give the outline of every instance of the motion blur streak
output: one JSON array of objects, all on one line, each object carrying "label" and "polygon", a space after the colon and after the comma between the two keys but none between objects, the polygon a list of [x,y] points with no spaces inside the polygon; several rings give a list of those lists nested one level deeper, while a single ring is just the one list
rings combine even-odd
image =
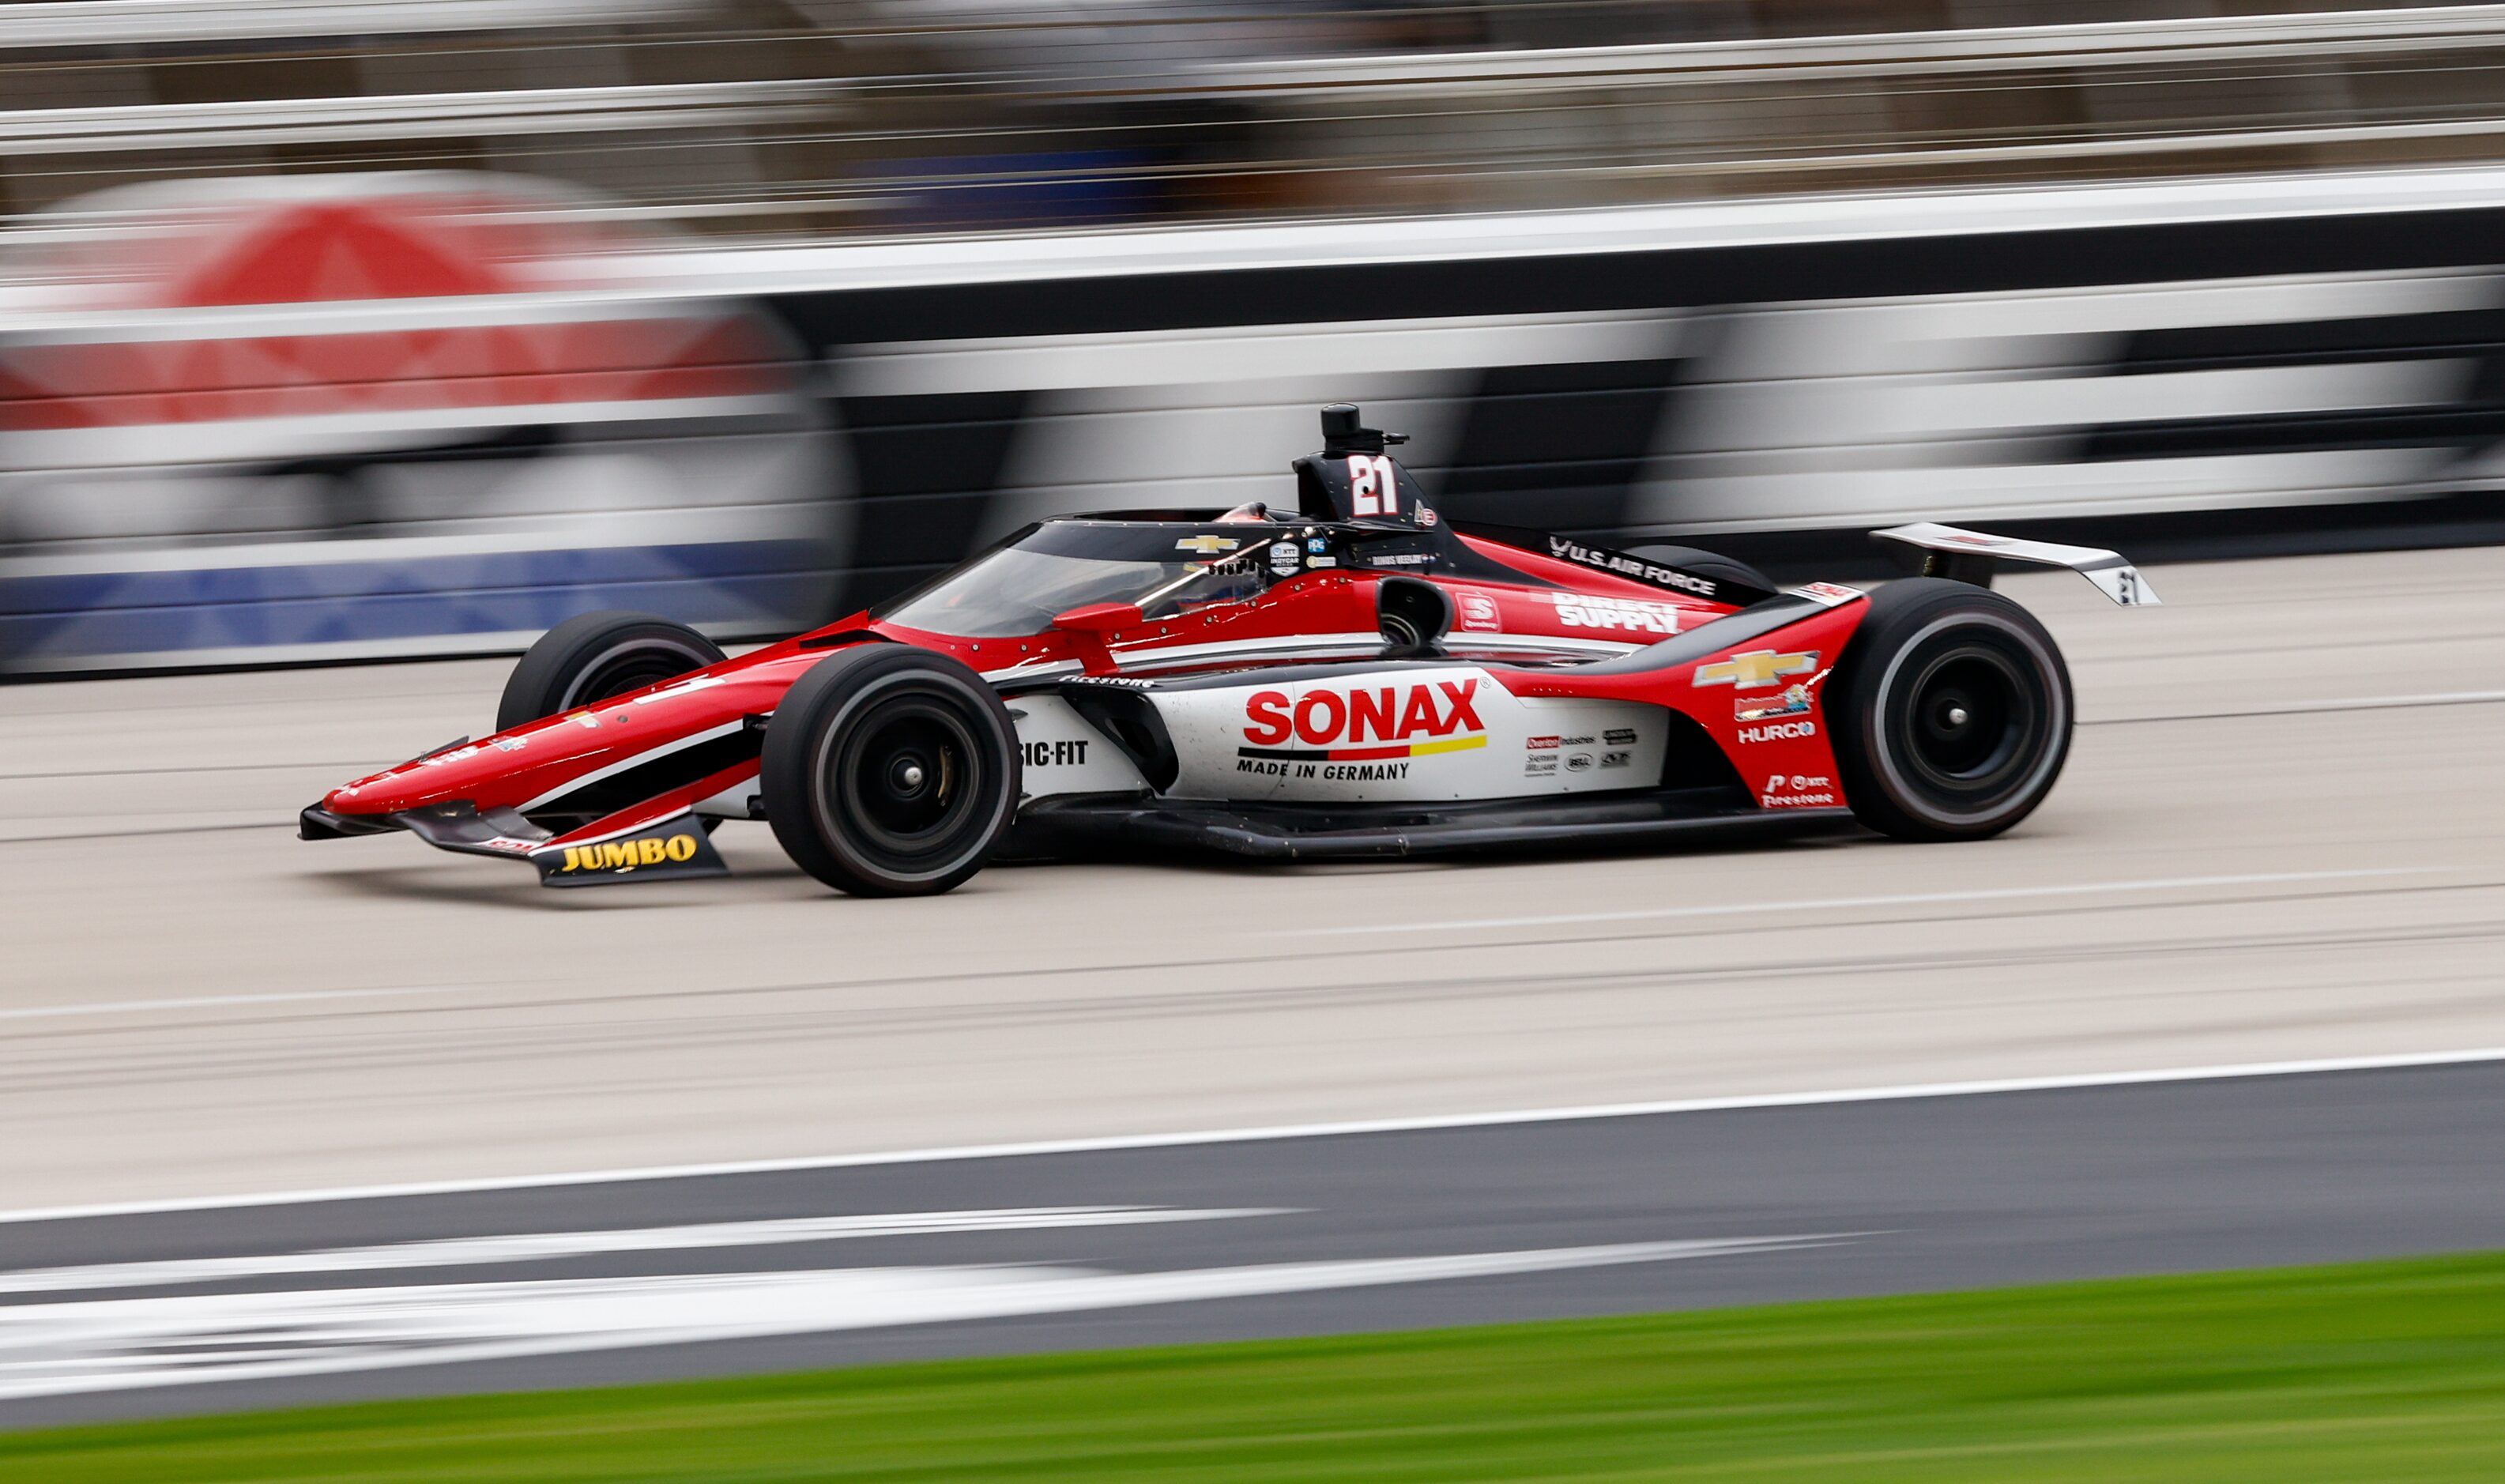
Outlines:
[{"label": "motion blur streak", "polygon": [[[1028,1151],[1015,1158],[931,1154],[911,1161],[647,1174],[154,1213],[65,1216],[12,1228],[10,1250],[36,1271],[56,1273],[103,1250],[126,1260],[84,1267],[103,1285],[132,1271],[162,1279],[151,1292],[0,1298],[0,1349],[33,1389],[0,1400],[0,1426],[803,1368],[940,1356],[1001,1355],[1682,1309],[2477,1249],[2505,1238],[2505,1185],[2488,1177],[2504,1110],[2505,1070],[2492,1063],[2193,1079],[1610,1115]],[[1057,1225],[1017,1216],[1044,1194],[1186,1214],[1258,1211],[1259,1219]],[[707,1246],[712,1232],[796,1226],[794,1211],[887,1212],[894,1233],[856,1214],[842,1242]],[[367,1255],[472,1254],[463,1265],[366,1266],[347,1288],[302,1248],[318,1232]],[[925,1230],[914,1197],[1006,1219]]]},{"label": "motion blur streak", "polygon": [[2478,496],[2505,481],[2505,201],[2492,161],[2505,138],[2505,5],[2150,17],[2115,0],[1883,4],[1156,0],[87,0],[0,6],[0,654],[6,676],[512,652],[563,618],[605,607],[662,612],[723,639],[787,634],[880,600],[1043,513],[1272,498],[1310,404],[1358,399],[1415,436],[1421,481],[1445,513],[1604,541],[1845,532],[1905,519],[2207,518],[2240,551],[2391,542],[2390,530],[2497,524]]},{"label": "motion blur streak", "polygon": [[317,1288],[281,1291],[0,1306],[0,1400],[140,1387],[262,1380],[369,1369],[1079,1311],[1506,1276],[1820,1246],[1842,1237],[1799,1235],[1137,1273],[1029,1265],[828,1269],[367,1289]]},{"label": "motion blur streak", "polygon": [[1262,1210],[1177,1210],[1140,1207],[1073,1207],[828,1217],[636,1229],[517,1234],[222,1258],[200,1258],[0,1271],[0,1294],[162,1286],[286,1274],[312,1274],[564,1259],[593,1254],[680,1251],[1001,1230],[1042,1230],[1232,1219],[1280,1213]]},{"label": "motion blur streak", "polygon": [[[0,6],[0,1427],[918,1359],[1394,1329],[2470,1250],[2503,1244],[2505,796],[2505,3],[2330,7],[1958,0],[25,0]],[[1152,862],[992,868],[943,899],[832,898],[757,822],[834,758],[751,699],[572,773],[544,738],[667,718],[588,684],[509,703],[546,730],[494,726],[509,655],[571,618],[624,609],[686,624],[662,668],[870,609],[1042,517],[1289,503],[1316,406],[1355,402],[1406,442],[1417,482],[1355,512],[1552,532],[1577,562],[1674,579],[1690,542],[1777,574],[1861,583],[1873,527],[1957,520],[1924,571],[1976,579],[2033,537],[2127,550],[2169,599],[2120,624],[2086,583],[2000,574],[2059,640],[2077,685],[1940,690],[1906,726],[2079,715],[2059,791],[2007,835],[1913,852],[1823,810],[1809,832],[1726,848],[1256,868]],[[309,836],[382,817],[491,854],[528,851],[506,802],[605,815],[648,758],[723,820],[585,824],[637,890],[555,894],[397,835],[300,846],[298,810],[432,738],[436,795],[306,810]],[[1820,679],[1875,706],[1894,680],[1838,627],[1763,663],[1800,682],[1734,712],[1766,806],[1873,802],[1852,751],[1800,772],[1783,750],[1895,724],[1812,705]],[[1463,746],[1511,779],[1568,739],[1597,789],[1653,773],[1669,743],[1607,721],[1426,741],[1304,724],[1236,766]],[[1101,737],[1091,774],[1075,692],[1030,750],[896,766],[894,789],[1072,800],[1140,777]],[[1260,642],[1260,656],[1438,654],[1428,610],[1394,606]],[[1181,541],[1229,582],[1350,560],[1278,527]],[[1566,655],[1695,624],[1630,597],[1557,607]],[[964,654],[987,678],[1078,667],[988,624]],[[547,777],[493,797],[459,774],[494,733]],[[1405,585],[1506,645],[1495,598]],[[1118,634],[1082,646],[1118,688],[1147,651]],[[762,795],[716,772],[766,737]],[[1917,686],[1982,661],[1937,649]]]},{"label": "motion blur streak", "polygon": [[[22,103],[0,117],[0,185],[22,206],[51,205],[96,177],[250,171],[258,145],[312,160],[353,144],[355,161],[390,167],[471,158],[628,194],[612,212],[748,233],[1056,227],[1088,222],[1559,207],[1776,190],[2450,160],[2496,134],[2505,7],[2470,5],[2151,18],[2136,7],[2030,0],[1937,5],[1499,3],[980,3],[646,1],[590,6],[565,0],[92,1],[0,7],[0,93]],[[755,106],[688,111],[683,100],[704,92]]]}]

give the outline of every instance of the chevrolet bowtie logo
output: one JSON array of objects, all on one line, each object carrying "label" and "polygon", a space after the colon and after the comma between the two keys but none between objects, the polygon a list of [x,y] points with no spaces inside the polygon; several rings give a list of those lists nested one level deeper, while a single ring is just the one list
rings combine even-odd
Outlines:
[{"label": "chevrolet bowtie logo", "polygon": [[1735,654],[1727,660],[1699,666],[1694,672],[1693,684],[1698,687],[1731,685],[1741,689],[1762,688],[1776,685],[1782,677],[1804,673],[1816,669],[1819,652],[1786,653],[1765,650]]},{"label": "chevrolet bowtie logo", "polygon": [[1204,534],[1181,539],[1176,544],[1177,549],[1211,555],[1233,550],[1241,544],[1237,540],[1213,535]]}]

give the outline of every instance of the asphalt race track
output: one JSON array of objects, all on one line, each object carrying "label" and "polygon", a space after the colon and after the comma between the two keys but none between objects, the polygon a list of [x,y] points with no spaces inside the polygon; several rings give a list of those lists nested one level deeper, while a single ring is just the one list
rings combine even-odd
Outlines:
[{"label": "asphalt race track", "polygon": [[0,688],[0,1208],[1480,1111],[2505,1045],[2505,795],[2491,781],[2505,743],[2505,551],[2470,549],[2158,568],[2166,608],[2124,612],[2063,573],[2007,585],[2049,620],[2071,657],[2085,725],[2051,803],[2012,836],[1980,845],[1901,846],[1863,836],[1689,854],[1443,866],[999,868],[945,899],[878,902],[834,897],[788,864],[761,824],[723,828],[733,879],[553,893],[523,869],[388,837],[304,844],[292,837],[295,809],[358,772],[484,726],[506,665],[495,660]]},{"label": "asphalt race track", "polygon": [[1861,836],[1680,855],[1363,867],[1021,867],[991,871],[948,898],[882,903],[835,897],[788,864],[762,824],[721,830],[732,879],[551,894],[516,867],[398,840],[296,841],[295,808],[371,766],[485,727],[504,661],[16,686],[0,690],[0,885],[9,930],[0,969],[0,1205],[4,1208],[1355,1118],[2505,1045],[2505,795],[2491,783],[2505,741],[2505,552],[2471,549],[2156,569],[2169,607],[2124,613],[2064,573],[2009,583],[2069,651],[2085,727],[2053,802],[2004,841],[1913,848]]},{"label": "asphalt race track", "polygon": [[586,1384],[909,1358],[1393,1328],[2398,1254],[2505,1245],[2505,1063],[2477,1064],[1610,1117],[722,1174],[19,1222],[0,1229],[0,1427],[372,1396]]},{"label": "asphalt race track", "polygon": [[[2460,549],[2156,569],[2168,608],[2124,613],[2062,574],[2011,582],[2070,654],[2085,725],[2054,800],[2016,834],[1983,845],[1910,847],[1847,836],[1688,854],[1352,868],[1057,866],[993,870],[947,899],[878,903],[833,897],[788,865],[761,825],[724,827],[734,879],[569,893],[540,890],[526,870],[393,838],[299,843],[293,812],[344,778],[483,726],[505,667],[489,661],[0,688],[0,1212],[989,1145],[2505,1047],[2503,795],[2490,782],[2505,731],[2505,552]],[[2501,1071],[2468,1067],[1627,1119],[741,1177],[0,1223],[1,1341],[121,1383],[0,1403],[0,1421],[446,1385],[496,1385],[989,1348],[1448,1322],[2497,1245]],[[338,1250],[446,1238],[416,1281],[655,1277],[662,1308],[690,1273],[781,1273],[749,1297],[767,1313],[817,1302],[892,1322],[810,1337],[679,1331],[609,1342],[562,1284],[500,1333],[576,1335],[563,1357],[240,1379],[185,1394],[128,1381],[133,1366],[53,1310],[97,1293],[26,1275],[53,1265],[236,1258],[227,1278],[120,1272],[147,1333],[166,1297],[409,1282],[408,1263]],[[275,1326],[329,1311],[267,1306],[223,1318]],[[515,1257],[514,1233],[567,1235]]]}]

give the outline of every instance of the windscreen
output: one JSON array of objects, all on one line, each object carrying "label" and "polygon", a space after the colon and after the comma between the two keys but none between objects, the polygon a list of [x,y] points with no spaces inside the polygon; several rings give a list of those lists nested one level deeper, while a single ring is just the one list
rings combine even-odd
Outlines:
[{"label": "windscreen", "polygon": [[978,560],[876,611],[875,618],[929,632],[971,639],[1038,635],[1063,611],[1095,603],[1140,602],[1149,619],[1170,618],[1211,604],[1241,601],[1257,595],[1269,579],[1261,561],[1233,559],[1231,553],[1250,550],[1270,534],[1184,525],[1070,521],[1045,524]]}]

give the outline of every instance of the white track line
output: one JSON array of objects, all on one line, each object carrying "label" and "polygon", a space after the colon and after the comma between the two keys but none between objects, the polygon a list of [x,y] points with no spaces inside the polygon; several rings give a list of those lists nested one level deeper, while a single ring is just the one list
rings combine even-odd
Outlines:
[{"label": "white track line", "polygon": [[2382,1070],[2397,1070],[2505,1062],[2505,1045],[2456,1050],[2186,1067],[1405,1117],[726,1162],[97,1204],[0,1212],[0,1223],[264,1207],[323,1202],[555,1187],[615,1183],[1125,1150],[1717,1112]]},{"label": "white track line", "polygon": [[[615,1254],[705,1251],[904,1236],[1047,1230],[1206,1221],[1300,1213],[1290,1208],[1182,1208],[1126,1206],[991,1209],[801,1218],[644,1228],[498,1234],[228,1256],[154,1259],[0,1271],[0,1294],[95,1290],[115,1288],[162,1287],[278,1277],[378,1271],[405,1272],[427,1267],[503,1265]],[[7,1329],[8,1309],[0,1305],[0,1333]]]},{"label": "white track line", "polygon": [[240,1381],[895,1326],[1337,1290],[1800,1250],[1852,1241],[1851,1233],[1806,1233],[1536,1250],[1136,1272],[1039,1264],[811,1269],[705,1273],[173,1295],[0,1306],[0,1400],[163,1386]]},{"label": "white track line", "polygon": [[[1300,930],[1286,936],[1417,933],[1684,918],[1950,903],[2242,885],[2267,885],[2437,873],[2445,866],[2395,867],[2122,880],[2064,885],[1774,901],[1735,902],[1605,912],[1424,922],[1400,921]],[[257,993],[0,1008],[0,1022],[128,1014],[341,1000],[481,993],[498,986],[415,986]]]},{"label": "white track line", "polygon": [[2382,696],[2264,702],[2248,706],[2194,713],[2172,713],[2082,720],[2081,725],[2098,725],[2267,717],[2350,711],[2480,704],[2505,701],[2505,690],[2477,690]]},{"label": "white track line", "polygon": [[[0,1021],[138,1013],[169,1009],[190,1009],[288,1003],[458,993],[457,986],[412,986],[373,988],[280,992],[26,1007],[0,1009]],[[482,985],[470,988],[482,991],[496,986]]]},{"label": "white track line", "polygon": [[2443,868],[2434,866],[2392,867],[2137,879],[2088,883],[1753,902],[1699,904],[1602,912],[1535,915],[1433,921],[1396,921],[1303,929],[1285,936],[1315,936],[1434,932],[1760,914],[2051,898],[2097,894],[2164,891],[2225,886],[2281,884],[2434,873]]}]

